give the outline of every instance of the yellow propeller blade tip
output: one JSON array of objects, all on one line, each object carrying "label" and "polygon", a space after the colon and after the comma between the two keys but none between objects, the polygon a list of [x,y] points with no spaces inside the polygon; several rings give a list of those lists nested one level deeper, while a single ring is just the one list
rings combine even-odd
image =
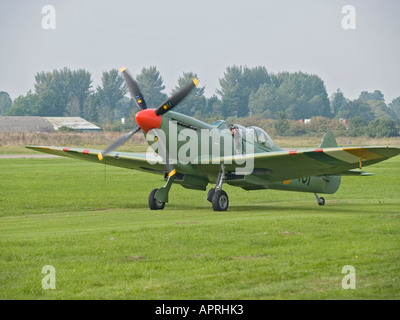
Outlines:
[{"label": "yellow propeller blade tip", "polygon": [[196,87],[198,84],[198,79],[196,78],[191,79],[193,80],[193,82],[195,85]]},{"label": "yellow propeller blade tip", "polygon": [[101,153],[98,153],[98,158],[100,161],[103,160],[103,157]]},{"label": "yellow propeller blade tip", "polygon": [[126,67],[121,67],[119,71],[122,73],[123,72],[126,70]]},{"label": "yellow propeller blade tip", "polygon": [[176,169],[174,169],[167,175],[170,177],[171,177],[176,174]]}]

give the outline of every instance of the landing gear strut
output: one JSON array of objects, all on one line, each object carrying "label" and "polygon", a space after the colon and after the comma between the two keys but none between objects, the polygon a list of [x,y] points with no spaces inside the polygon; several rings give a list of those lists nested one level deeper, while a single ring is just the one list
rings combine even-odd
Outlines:
[{"label": "landing gear strut", "polygon": [[319,197],[317,193],[315,193],[315,195],[317,199],[318,204],[321,206],[325,205],[325,199],[323,197]]},{"label": "landing gear strut", "polygon": [[149,204],[149,208],[152,210],[163,210],[166,203],[159,200],[158,201],[155,197],[156,192],[160,189],[155,189],[153,190],[152,190],[149,196],[148,202]]},{"label": "landing gear strut", "polygon": [[212,203],[213,210],[216,211],[226,211],[228,208],[229,204],[229,200],[228,196],[225,191],[222,190],[222,185],[224,181],[225,177],[225,169],[223,165],[221,165],[221,171],[218,176],[216,186],[215,188],[210,189],[207,195],[207,200]]},{"label": "landing gear strut", "polygon": [[149,204],[149,208],[152,210],[163,210],[166,202],[168,202],[168,194],[173,182],[175,178],[175,172],[173,172],[173,174],[169,173],[168,176],[167,180],[166,185],[158,189],[156,189],[152,190],[149,196],[148,202]]}]

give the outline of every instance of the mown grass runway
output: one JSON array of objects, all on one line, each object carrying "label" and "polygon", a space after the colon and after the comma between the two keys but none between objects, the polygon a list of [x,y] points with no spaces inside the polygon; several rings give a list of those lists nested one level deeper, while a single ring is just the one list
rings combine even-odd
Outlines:
[{"label": "mown grass runway", "polygon": [[[400,156],[364,169],[377,175],[369,177],[343,177],[342,185],[336,194],[325,196],[327,202],[324,207],[319,207],[313,194],[272,191],[256,191],[248,192],[238,188],[224,187],[230,198],[229,212],[213,212],[210,203],[206,201],[206,192],[187,190],[179,186],[172,186],[170,200],[163,211],[149,211],[146,198],[151,190],[164,184],[163,177],[64,158],[34,159],[0,159],[0,299],[400,299],[400,197]],[[43,290],[41,269],[46,265],[53,265],[56,271],[56,289]],[[342,289],[342,267],[350,264],[356,269],[356,289]]]}]

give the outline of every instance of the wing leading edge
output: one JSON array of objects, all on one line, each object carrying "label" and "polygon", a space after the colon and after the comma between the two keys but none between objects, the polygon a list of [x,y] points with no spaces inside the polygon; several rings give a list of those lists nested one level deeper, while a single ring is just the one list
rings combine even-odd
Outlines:
[{"label": "wing leading edge", "polygon": [[165,169],[164,165],[161,163],[161,159],[157,154],[152,155],[141,153],[111,152],[105,156],[101,163],[98,158],[98,155],[101,150],[96,150],[77,148],[45,146],[26,146],[26,148],[45,153],[72,158],[115,166],[124,168],[156,173],[164,173]]}]

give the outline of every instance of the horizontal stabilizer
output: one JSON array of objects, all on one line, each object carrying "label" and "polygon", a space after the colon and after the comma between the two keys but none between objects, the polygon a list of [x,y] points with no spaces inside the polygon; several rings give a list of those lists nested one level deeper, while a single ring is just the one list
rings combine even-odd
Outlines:
[{"label": "horizontal stabilizer", "polygon": [[375,173],[367,173],[363,171],[359,170],[349,170],[343,173],[340,174],[343,176],[368,176],[375,175]]}]

